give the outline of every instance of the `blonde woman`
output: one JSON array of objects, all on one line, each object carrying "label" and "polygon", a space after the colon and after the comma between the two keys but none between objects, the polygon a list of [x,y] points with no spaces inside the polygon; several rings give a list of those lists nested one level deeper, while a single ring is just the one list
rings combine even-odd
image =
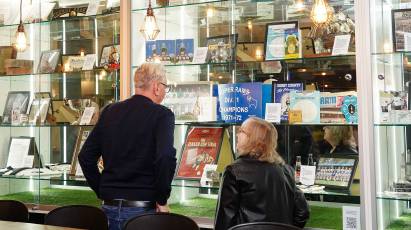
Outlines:
[{"label": "blonde woman", "polygon": [[352,126],[324,126],[324,140],[328,142],[331,146],[332,147],[330,151],[331,155],[332,154],[354,155],[358,154],[357,147],[354,136]]},{"label": "blonde woman", "polygon": [[231,227],[242,223],[257,222],[278,222],[303,227],[309,217],[309,213],[308,206],[303,194],[296,187],[292,168],[284,163],[284,161],[276,151],[278,134],[274,126],[270,123],[258,118],[248,118],[241,126],[238,130],[237,137],[237,149],[238,159],[232,164],[227,167],[224,173],[220,190],[217,208],[215,230],[225,230]]}]

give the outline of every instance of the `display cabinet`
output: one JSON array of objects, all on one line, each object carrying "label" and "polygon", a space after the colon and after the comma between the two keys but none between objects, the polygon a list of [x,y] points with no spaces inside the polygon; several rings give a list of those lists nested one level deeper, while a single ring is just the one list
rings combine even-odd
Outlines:
[{"label": "display cabinet", "polygon": [[[82,198],[82,191],[87,186],[76,163],[76,155],[81,147],[82,142],[97,120],[99,112],[106,104],[119,100],[119,43],[120,21],[118,5],[115,1],[103,1],[93,9],[89,4],[90,1],[48,1],[44,0],[24,1],[0,1],[0,48],[0,114],[2,118],[0,124],[0,199],[16,199],[41,210],[43,205],[61,205],[71,203],[83,203],[79,201],[63,201],[68,197],[75,197],[76,192]],[[13,46],[16,42],[15,35],[18,27],[23,26],[27,38],[25,50],[16,50]],[[20,10],[22,25],[19,26],[20,16]]]},{"label": "display cabinet", "polygon": [[[165,66],[169,85],[173,88],[166,96],[164,103],[176,114],[175,143],[179,165],[177,171],[187,162],[183,155],[188,141],[187,132],[193,128],[223,127],[229,140],[231,152],[235,152],[237,127],[249,116],[265,117],[266,104],[273,102],[282,103],[282,109],[288,111],[287,106],[302,113],[302,119],[292,120],[284,118],[274,123],[279,133],[279,151],[288,164],[294,165],[296,156],[301,156],[303,164],[307,164],[308,155],[312,153],[318,162],[323,155],[330,155],[331,146],[324,140],[324,127],[333,127],[351,130],[351,137],[358,147],[356,103],[351,101],[344,105],[344,98],[356,98],[356,60],[354,38],[354,1],[327,1],[330,17],[327,25],[315,26],[311,13],[316,1],[267,1],[263,0],[177,1],[151,1],[151,5],[160,31],[154,41],[147,39],[141,32],[149,5],[149,1],[131,1],[131,83],[135,69],[144,62],[162,62]],[[177,174],[173,182],[171,202],[173,211],[179,212],[183,206],[196,207],[182,213],[191,216],[213,218],[219,183],[202,183],[202,179],[183,178]],[[310,226],[342,229],[342,214],[341,205],[331,209],[315,206],[324,202],[344,203],[348,205],[360,206],[359,174],[357,174],[351,187],[347,190],[306,190],[306,198],[313,201]],[[306,107],[298,103],[298,96],[315,95],[314,104],[318,102],[318,106],[313,105],[314,115],[310,117],[310,105]],[[352,38],[343,43],[348,47],[341,53],[337,52],[334,42],[336,36],[341,39],[341,34]],[[292,91],[292,87],[300,87],[303,95],[294,95],[292,100],[282,99],[282,90]],[[217,172],[221,174],[223,167],[217,167]],[[133,92],[132,82],[129,90]]]},{"label": "display cabinet", "polygon": [[410,87],[408,35],[410,19],[408,13],[411,7],[410,1],[381,1],[373,0],[361,5],[369,4],[369,9],[363,8],[369,17],[365,18],[363,27],[364,31],[368,30],[370,35],[359,48],[363,49],[365,58],[363,71],[366,83],[362,85],[364,100],[373,103],[365,104],[360,108],[366,112],[363,117],[367,116],[369,120],[361,130],[366,136],[368,134],[371,139],[368,146],[364,146],[367,151],[364,160],[370,164],[364,166],[366,176],[369,175],[371,179],[366,185],[364,205],[372,208],[364,211],[364,221],[367,225],[367,229],[408,229],[411,223],[410,214],[410,159],[410,121],[408,117],[410,113],[409,103]]}]

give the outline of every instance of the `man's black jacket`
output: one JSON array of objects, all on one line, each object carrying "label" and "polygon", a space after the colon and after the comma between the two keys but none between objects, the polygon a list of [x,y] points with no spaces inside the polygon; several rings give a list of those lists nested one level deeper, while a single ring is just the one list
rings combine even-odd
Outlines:
[{"label": "man's black jacket", "polygon": [[[174,130],[174,114],[164,106],[156,104],[148,98],[140,95],[136,95],[126,100],[113,104],[103,110],[98,122],[83,146],[79,155],[79,162],[89,185],[101,200],[121,199],[147,201],[154,201],[161,205],[166,204],[171,191],[171,185],[176,165],[176,151],[173,146]],[[104,167],[102,174],[98,172],[97,161],[102,155]]]},{"label": "man's black jacket", "polygon": [[291,167],[287,165],[279,165],[260,161],[246,157],[241,157],[231,165],[226,167],[220,189],[220,195],[216,213],[215,230],[225,230],[240,223],[259,222],[276,222],[293,225],[300,227],[304,226],[309,217],[309,212],[308,205],[301,191],[296,186],[294,180],[294,174]]}]

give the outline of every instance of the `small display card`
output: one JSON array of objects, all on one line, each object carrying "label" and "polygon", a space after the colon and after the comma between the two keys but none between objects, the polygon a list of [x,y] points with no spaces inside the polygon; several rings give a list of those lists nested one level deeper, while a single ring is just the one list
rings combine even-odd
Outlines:
[{"label": "small display card", "polygon": [[98,10],[98,8],[100,4],[100,0],[90,0],[86,13],[87,16],[94,15],[96,15]]},{"label": "small display card", "polygon": [[266,120],[270,122],[280,123],[281,119],[281,103],[266,103],[265,117],[265,121]]},{"label": "small display card", "polygon": [[316,166],[301,165],[300,178],[300,183],[304,185],[313,185],[315,180]]},{"label": "small display card", "polygon": [[96,59],[96,55],[94,54],[87,54],[85,58],[84,64],[83,65],[82,70],[93,70]]},{"label": "small display card", "polygon": [[348,52],[349,45],[351,37],[351,35],[339,35],[335,36],[333,48],[332,53],[332,55],[346,55]]},{"label": "small display card", "polygon": [[95,109],[95,107],[86,107],[80,121],[80,125],[89,125],[91,122]]},{"label": "small display card", "polygon": [[192,63],[205,63],[206,61],[208,51],[208,47],[197,47],[194,52],[194,55]]}]

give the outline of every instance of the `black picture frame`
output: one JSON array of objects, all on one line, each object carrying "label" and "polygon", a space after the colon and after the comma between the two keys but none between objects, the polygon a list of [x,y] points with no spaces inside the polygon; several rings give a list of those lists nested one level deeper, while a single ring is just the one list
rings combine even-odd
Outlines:
[{"label": "black picture frame", "polygon": [[210,37],[207,37],[207,45],[208,49],[207,58],[207,62],[212,63],[223,63],[232,62],[236,60],[236,48],[237,44],[238,34],[229,34],[231,35],[226,35]]},{"label": "black picture frame", "polygon": [[296,48],[298,54],[300,54],[301,40],[300,42],[301,38],[299,29],[299,25],[298,21],[288,21],[284,22],[275,22],[266,24],[265,36],[264,49],[264,61],[273,61],[277,60],[286,59],[286,58],[285,54],[284,57],[270,58],[269,54],[268,56],[267,54],[267,50],[269,45],[268,43],[272,41],[271,40],[269,41],[268,39],[270,27],[278,27],[288,25],[294,25],[294,27],[293,28],[297,30],[297,34],[298,34],[297,38],[297,42],[298,46]]},{"label": "black picture frame", "polygon": [[[358,156],[354,155],[339,155],[333,154],[335,155],[322,155],[320,156],[317,164],[315,182],[316,185],[321,185],[325,186],[326,189],[337,190],[342,190],[346,191],[350,189],[357,168],[358,162]],[[344,166],[347,167],[352,167],[350,173],[349,180],[345,182],[347,183],[344,185],[345,184],[338,185],[334,185],[327,183],[325,183],[317,178],[320,177],[319,172],[321,170],[320,166],[321,162],[320,164],[321,159],[329,159],[334,160],[334,161],[339,159],[346,160],[352,160],[354,161],[352,165],[353,166]],[[334,170],[333,168],[329,170]],[[335,175],[333,175],[334,177],[335,179]]]},{"label": "black picture frame", "polygon": [[[20,139],[29,140],[29,146],[28,150],[27,155],[34,155],[34,159],[32,167],[39,168],[40,168],[43,166],[40,154],[39,153],[34,137],[24,136],[20,136],[16,137],[10,137],[9,142],[8,148],[8,152],[7,163],[8,163],[10,155],[10,151],[12,143],[14,139]],[[6,165],[9,166],[11,165]]]},{"label": "black picture frame", "polygon": [[403,52],[407,51],[405,48],[405,38],[404,33],[411,33],[411,9],[396,9],[391,11],[392,23],[393,48],[395,52]]},{"label": "black picture frame", "polygon": [[11,117],[13,104],[15,105],[19,105],[20,114],[27,114],[28,107],[30,102],[30,91],[9,91],[7,97],[6,102],[3,113],[3,123],[8,124],[10,124],[12,120]]}]

